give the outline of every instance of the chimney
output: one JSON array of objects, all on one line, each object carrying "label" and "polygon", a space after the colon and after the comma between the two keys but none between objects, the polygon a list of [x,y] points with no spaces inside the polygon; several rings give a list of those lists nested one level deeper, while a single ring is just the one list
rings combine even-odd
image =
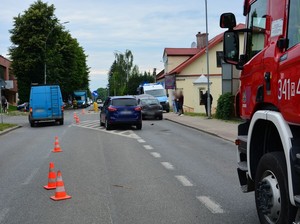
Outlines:
[{"label": "chimney", "polygon": [[202,48],[206,47],[206,43],[207,33],[202,33],[201,35],[201,32],[197,32],[199,33],[196,35],[197,44],[197,48],[200,49],[204,49]]}]

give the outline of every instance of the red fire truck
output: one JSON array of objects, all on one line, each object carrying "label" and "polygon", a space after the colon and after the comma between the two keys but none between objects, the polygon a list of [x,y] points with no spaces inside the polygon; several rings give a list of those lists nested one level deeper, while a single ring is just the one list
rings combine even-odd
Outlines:
[{"label": "red fire truck", "polygon": [[[238,126],[238,137],[236,143],[238,147],[238,175],[242,190],[246,192],[255,191],[256,208],[261,223],[299,223],[300,212],[298,213],[300,206],[300,43],[300,0],[245,0],[243,13],[246,18],[246,28],[239,30],[233,29],[236,25],[235,16],[231,13],[225,13],[220,16],[220,27],[229,29],[224,33],[224,58],[225,62],[232,64],[241,70],[240,79],[240,88],[236,96],[236,112],[245,122]],[[244,34],[244,43],[239,42],[240,34]],[[240,52],[241,46],[244,46],[244,51]]]}]

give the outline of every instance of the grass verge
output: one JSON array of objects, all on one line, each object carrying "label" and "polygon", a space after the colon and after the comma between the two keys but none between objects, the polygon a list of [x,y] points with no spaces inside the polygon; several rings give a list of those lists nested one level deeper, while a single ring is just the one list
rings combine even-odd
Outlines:
[{"label": "grass verge", "polygon": [[16,126],[18,125],[14,124],[2,123],[4,124],[0,123],[0,131],[4,131],[6,129],[11,128]]}]

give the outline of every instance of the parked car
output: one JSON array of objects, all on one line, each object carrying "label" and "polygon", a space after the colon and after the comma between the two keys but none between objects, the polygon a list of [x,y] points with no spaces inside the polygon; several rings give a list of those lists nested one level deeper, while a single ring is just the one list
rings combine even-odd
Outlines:
[{"label": "parked car", "polygon": [[100,126],[105,126],[106,130],[110,130],[113,126],[122,124],[125,125],[135,125],[138,130],[142,129],[142,123],[141,108],[138,104],[136,98],[132,96],[111,96],[106,99],[100,112]]},{"label": "parked car", "polygon": [[27,102],[24,103],[17,106],[17,110],[27,112],[29,111],[29,103]]},{"label": "parked car", "polygon": [[143,95],[139,95],[135,96],[138,101],[138,104],[141,108],[142,118],[144,119],[148,117],[149,117],[161,120],[163,119],[163,108],[157,98],[151,95],[147,94],[141,94]]}]

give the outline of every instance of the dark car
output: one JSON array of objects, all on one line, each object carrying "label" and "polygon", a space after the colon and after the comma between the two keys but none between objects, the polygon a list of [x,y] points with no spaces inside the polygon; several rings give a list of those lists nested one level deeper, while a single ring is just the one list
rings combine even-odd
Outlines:
[{"label": "dark car", "polygon": [[141,95],[137,95],[136,97],[138,101],[138,105],[142,108],[142,118],[144,119],[148,117],[157,119],[162,120],[163,116],[163,108],[157,98],[151,95],[147,94],[143,94]]},{"label": "dark car", "polygon": [[142,123],[141,108],[138,104],[136,98],[132,96],[111,96],[106,99],[100,112],[100,124],[101,126],[105,126],[106,130],[110,130],[113,126],[120,125],[135,125],[139,131],[142,127]]}]

